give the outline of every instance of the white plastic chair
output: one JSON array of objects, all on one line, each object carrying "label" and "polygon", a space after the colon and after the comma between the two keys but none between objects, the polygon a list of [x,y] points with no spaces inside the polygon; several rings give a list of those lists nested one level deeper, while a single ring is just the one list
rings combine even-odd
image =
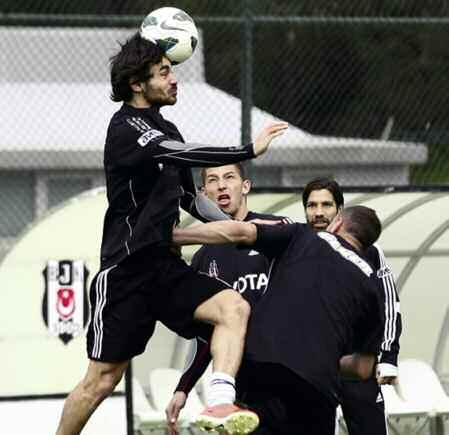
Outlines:
[{"label": "white plastic chair", "polygon": [[429,424],[432,410],[430,406],[423,404],[418,404],[404,400],[399,396],[394,386],[390,385],[382,385],[381,388],[384,400],[388,426],[396,435],[402,432],[394,425],[405,419],[413,419],[414,423],[412,427],[408,428],[407,433],[413,433],[418,434]]},{"label": "white plastic chair", "polygon": [[148,431],[160,430],[161,429],[165,430],[167,426],[166,422],[165,413],[153,409],[145,394],[142,386],[137,378],[133,377],[132,380],[133,418],[134,416],[134,430],[137,434]]},{"label": "white plastic chair", "polygon": [[[174,391],[182,374],[180,370],[169,368],[156,368],[151,371],[149,376],[151,396],[157,410],[164,411],[173,396]],[[196,390],[192,389],[188,396],[186,404],[180,414],[180,417],[178,421],[178,426],[188,428],[191,430],[190,426],[191,422],[197,415],[203,411],[204,407]]]},{"label": "white plastic chair", "polygon": [[429,415],[434,419],[432,434],[439,434],[444,433],[444,424],[443,420],[449,418],[449,399],[436,373],[430,365],[423,361],[412,359],[400,361],[398,368],[398,376],[399,382],[398,387],[398,391],[401,397],[415,404],[429,407],[430,411]]},{"label": "white plastic chair", "polygon": [[405,399],[418,403],[424,403],[430,405],[436,414],[449,414],[449,399],[436,373],[430,365],[423,361],[412,359],[400,361],[398,366],[399,372],[399,382],[398,386],[399,394]]}]

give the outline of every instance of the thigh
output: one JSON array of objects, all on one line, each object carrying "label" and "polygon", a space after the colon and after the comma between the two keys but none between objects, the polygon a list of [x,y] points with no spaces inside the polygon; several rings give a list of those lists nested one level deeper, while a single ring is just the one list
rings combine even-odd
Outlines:
[{"label": "thigh", "polygon": [[129,265],[133,263],[124,262],[115,266],[99,272],[91,282],[90,293],[91,317],[87,334],[87,350],[90,360],[105,362],[119,362],[128,360],[144,351],[148,341],[154,331],[156,321],[149,307],[148,298],[141,290],[142,284],[146,278],[142,272]]},{"label": "thigh", "polygon": [[387,435],[387,425],[386,421],[383,397],[380,388],[374,378],[367,381],[343,381],[341,408],[342,406],[343,415],[350,435]]},{"label": "thigh", "polygon": [[185,263],[181,258],[172,256],[160,264],[159,276],[160,280],[157,292],[152,294],[152,310],[155,317],[163,323],[170,329],[183,337],[189,339],[199,335],[203,337],[211,335],[212,326],[198,320],[194,318],[195,312],[199,306],[216,295],[224,290],[229,289],[229,285],[223,282],[210,277],[206,274],[198,273]]}]

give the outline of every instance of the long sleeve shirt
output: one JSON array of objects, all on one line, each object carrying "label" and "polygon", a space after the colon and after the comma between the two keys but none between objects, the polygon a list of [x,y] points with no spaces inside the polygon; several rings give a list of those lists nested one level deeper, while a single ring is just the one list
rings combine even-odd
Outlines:
[{"label": "long sleeve shirt", "polygon": [[206,198],[202,195],[197,195],[190,168],[197,166],[215,166],[237,162],[254,157],[252,145],[232,147],[216,147],[208,145],[185,143],[176,126],[162,117],[157,107],[153,107],[142,109],[125,104],[113,115],[108,128],[104,156],[104,165],[106,178],[107,196],[109,204],[104,221],[101,254],[101,268],[110,267],[145,246],[170,246],[172,230],[179,220],[179,206],[183,208],[195,217],[203,221],[208,221],[207,212],[214,209],[216,214],[220,213],[219,208],[212,203],[205,207]]}]

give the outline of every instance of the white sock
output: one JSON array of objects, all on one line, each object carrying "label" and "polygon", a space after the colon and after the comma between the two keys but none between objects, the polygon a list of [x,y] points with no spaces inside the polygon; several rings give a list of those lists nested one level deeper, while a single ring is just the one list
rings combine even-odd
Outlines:
[{"label": "white sock", "polygon": [[209,384],[209,392],[207,400],[207,406],[213,406],[221,404],[233,404],[235,400],[236,395],[235,388],[235,381],[234,377],[222,372],[213,372],[210,377]]}]

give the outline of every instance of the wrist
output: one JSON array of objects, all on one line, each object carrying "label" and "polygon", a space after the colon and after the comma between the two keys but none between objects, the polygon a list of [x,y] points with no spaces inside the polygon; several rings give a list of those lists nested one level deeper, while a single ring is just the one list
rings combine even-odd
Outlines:
[{"label": "wrist", "polygon": [[376,372],[377,376],[384,377],[397,377],[398,375],[398,369],[395,365],[388,363],[378,363],[376,368]]},{"label": "wrist", "polygon": [[250,158],[252,158],[257,157],[256,148],[256,144],[254,143],[249,143],[247,146],[249,150]]}]

